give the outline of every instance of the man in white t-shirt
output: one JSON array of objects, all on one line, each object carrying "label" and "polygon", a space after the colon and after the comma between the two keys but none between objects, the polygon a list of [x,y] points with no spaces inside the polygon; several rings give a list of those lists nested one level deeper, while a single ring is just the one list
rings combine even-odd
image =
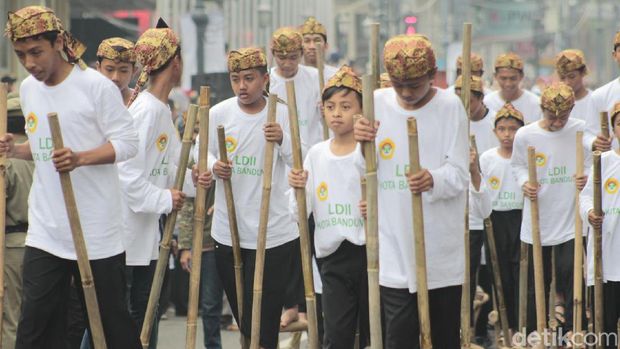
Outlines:
[{"label": "man in white t-shirt", "polygon": [[99,72],[114,82],[121,92],[124,104],[127,105],[134,90],[128,87],[137,70],[136,64],[136,59],[134,51],[134,43],[125,39],[117,37],[113,37],[102,41],[99,46],[97,52],[97,60],[96,67]]},{"label": "man in white t-shirt", "polygon": [[[305,65],[318,68],[318,45],[322,45],[323,50],[324,57],[329,47],[327,41],[327,31],[323,24],[317,21],[316,18],[311,16],[307,18],[303,25],[301,26],[300,30],[303,37],[303,61]],[[324,79],[326,83],[338,70],[337,67],[326,64],[324,64]]]},{"label": "man in white t-shirt", "polygon": [[[592,95],[592,103],[597,114],[605,111],[611,114],[614,106],[620,99],[620,77],[616,77],[615,79],[595,90]],[[617,140],[613,139],[613,135],[607,139],[600,134],[600,121],[594,123],[591,127],[599,130],[595,143],[597,150],[606,151],[610,150],[612,146],[612,141],[617,144]],[[612,57],[620,67],[620,31],[618,31],[614,38]]]},{"label": "man in white t-shirt", "polygon": [[513,52],[499,55],[496,59],[494,66],[495,71],[494,76],[500,87],[500,89],[485,96],[484,101],[486,105],[495,110],[501,109],[505,104],[509,102],[524,115],[526,124],[536,121],[542,118],[542,113],[540,109],[540,98],[528,90],[522,89],[520,85],[524,77],[524,64],[522,58]]},{"label": "man in white t-shirt", "polygon": [[[465,225],[463,218],[469,174],[469,153],[466,112],[459,98],[453,93],[431,86],[437,70],[434,52],[428,39],[421,35],[400,35],[389,39],[384,48],[384,64],[394,87],[379,89],[374,93],[375,124],[371,125],[364,117],[355,123],[355,136],[358,141],[377,140],[378,175],[380,281],[385,331],[385,348],[416,348],[419,338],[416,266],[414,252],[411,192],[421,193],[423,203],[430,317],[431,331],[433,348],[458,348],[460,344],[460,311],[465,259],[463,236]],[[409,155],[408,151],[407,118],[415,115],[417,120],[421,165],[422,169],[419,173],[408,174]],[[446,214],[455,215],[448,220]]]},{"label": "man in white t-shirt", "polygon": [[[470,58],[471,75],[477,77],[482,78],[484,72],[483,65],[483,60],[481,56],[475,53],[471,53]],[[456,63],[456,79],[462,76],[462,56],[458,56]],[[450,92],[454,92],[455,85],[451,85],[446,89]]]},{"label": "man in white t-shirt", "polygon": [[[0,139],[0,152],[10,157],[35,160],[35,172],[29,200],[29,225],[24,258],[22,311],[17,334],[16,348],[65,348],[67,337],[67,306],[71,285],[71,279],[80,280],[75,249],[61,187],[57,172],[70,173],[87,251],[90,261],[105,338],[109,348],[141,348],[137,328],[131,319],[125,303],[124,248],[122,241],[122,223],[119,219],[121,196],[116,163],[133,157],[137,151],[138,139],[129,114],[125,108],[118,88],[109,80],[94,70],[87,68],[80,57],[86,48],[63,28],[62,24],[51,9],[39,6],[29,6],[9,14],[6,32],[21,63],[31,75],[22,82],[20,93],[21,104],[26,120],[27,143],[14,144],[12,135],[8,134]],[[45,116],[52,112],[58,113],[65,148],[53,150],[50,128]],[[84,305],[81,283],[76,281],[83,307]]]},{"label": "man in white t-shirt", "polygon": [[[541,243],[543,247],[543,268],[545,284],[545,296],[548,297],[551,283],[552,247],[555,251],[556,285],[555,291],[565,300],[564,322],[559,324],[566,334],[572,330],[573,314],[573,275],[575,224],[575,192],[583,188],[588,176],[576,177],[577,167],[575,152],[576,146],[582,146],[588,160],[588,146],[576,145],[576,132],[585,130],[585,121],[569,117],[574,104],[575,97],[571,88],[566,84],[559,82],[546,87],[541,96],[541,107],[545,118],[519,129],[515,137],[511,164],[519,185],[522,189],[525,197],[522,222],[521,231],[521,240],[532,245],[531,199],[537,198],[539,209],[539,222]],[[533,265],[530,257],[530,278],[528,282],[528,331],[536,330]],[[528,168],[528,146],[535,146],[538,187],[534,187],[529,183]]]}]

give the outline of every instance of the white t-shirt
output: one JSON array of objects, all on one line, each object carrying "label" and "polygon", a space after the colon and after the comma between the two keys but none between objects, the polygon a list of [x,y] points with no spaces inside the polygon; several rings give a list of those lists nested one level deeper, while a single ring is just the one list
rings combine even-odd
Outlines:
[{"label": "white t-shirt", "polygon": [[[271,68],[270,75],[270,85],[269,92],[277,94],[280,99],[288,102],[286,90],[286,82],[291,80],[294,81],[300,132],[301,137],[306,148],[323,141],[323,132],[321,120],[322,117],[319,106],[321,93],[318,82],[318,70],[313,67],[299,65],[298,71],[294,77],[290,79],[285,79],[278,74],[275,67]],[[285,117],[289,111],[285,108]]]},{"label": "white t-shirt", "polygon": [[[588,130],[595,135],[600,134],[601,127],[600,124],[600,112],[607,111],[610,116],[616,102],[620,102],[620,78],[617,78],[595,90],[592,94],[593,115],[587,125]],[[612,144],[612,149],[618,149],[618,140],[613,135],[613,128],[609,120],[610,128],[610,133],[613,139]]]},{"label": "white t-shirt", "polygon": [[[620,227],[619,223],[620,211],[620,193],[617,192],[620,187],[620,157],[616,151],[608,151],[603,154],[601,158],[601,167],[602,205],[604,216],[602,231],[602,243],[603,277],[603,281],[620,281],[620,256],[618,252],[620,248]],[[588,213],[593,207],[593,178],[589,177],[586,185],[580,195],[580,206],[582,218],[585,226],[587,225],[590,229],[587,246],[588,265],[587,280],[589,286],[594,285],[593,235],[593,231],[588,222]]]},{"label": "white t-shirt", "polygon": [[[219,149],[217,139],[217,127],[222,124],[225,128],[228,159],[233,163],[233,168],[231,180],[241,247],[245,249],[256,249],[261,206],[264,157],[266,143],[262,126],[267,122],[267,106],[258,114],[247,114],[239,107],[237,97],[232,97],[215,105],[210,111],[209,144],[210,161],[211,166],[219,156]],[[282,145],[275,144],[274,154],[266,248],[273,248],[298,238],[299,234],[297,224],[289,213],[287,167],[292,165],[292,145],[286,107],[278,103],[276,119],[283,131]],[[224,187],[222,180],[215,176],[217,182],[215,196],[215,204],[212,228],[212,236],[217,242],[228,246],[232,245]],[[197,159],[198,145],[193,156]]]},{"label": "white t-shirt", "polygon": [[575,101],[575,104],[571,112],[570,117],[582,120],[586,123],[586,128],[584,134],[584,143],[590,145],[590,149],[596,137],[596,135],[600,133],[600,121],[599,114],[595,110],[592,97],[593,93],[589,90],[587,90],[587,95],[580,99]]},{"label": "white t-shirt", "polygon": [[[527,90],[522,90],[522,95],[515,100],[511,101],[511,104],[524,115],[525,123],[528,124],[538,120],[542,118],[542,111],[540,105],[540,98],[535,94]],[[485,96],[484,101],[486,106],[494,110],[499,111],[507,102],[502,98],[500,90],[489,93],[489,94]]]},{"label": "white t-shirt", "polygon": [[325,64],[324,67],[324,79],[326,83],[330,78],[336,74],[339,69],[338,67]]},{"label": "white t-shirt", "polygon": [[434,188],[422,194],[424,213],[428,283],[430,289],[462,284],[464,279],[464,243],[463,238],[465,223],[463,218],[469,172],[468,168],[469,152],[467,130],[467,116],[460,100],[456,96],[441,89],[436,89],[436,95],[422,108],[412,111],[403,109],[398,103],[394,88],[375,90],[375,118],[381,122],[376,139],[378,154],[378,188],[380,267],[380,285],[392,288],[408,288],[411,293],[417,292],[413,235],[412,198],[405,175],[409,162],[407,126],[407,117],[416,116],[419,134],[421,168],[429,169],[434,181]]},{"label": "white t-shirt", "polygon": [[[76,152],[91,150],[110,142],[114,148],[116,162],[124,161],[137,153],[138,137],[132,122],[131,116],[123,104],[119,90],[111,81],[92,69],[82,70],[76,66],[62,82],[54,86],[48,86],[30,76],[24,80],[20,88],[20,102],[26,121],[25,127],[35,165],[34,178],[29,197],[29,229],[25,245],[43,250],[60,258],[75,260],[76,256],[58,173],[51,161],[52,141],[47,115],[52,111],[58,114],[64,145]],[[89,259],[102,259],[123,253],[121,214],[121,194],[116,163],[79,167],[71,172],[72,184]]]},{"label": "white t-shirt", "polygon": [[[540,188],[538,193],[539,219],[542,246],[551,246],[560,244],[575,238],[575,196],[576,188],[574,178],[576,171],[576,132],[585,129],[585,123],[581,120],[569,118],[563,129],[555,132],[548,131],[540,127],[538,122],[530,124],[519,129],[515,136],[511,164],[520,189],[528,179],[528,146],[534,146],[536,150],[537,178]],[[532,245],[530,199],[524,199],[524,205],[521,232],[521,240]],[[589,168],[590,153],[584,145],[584,154]]]},{"label": "white t-shirt", "polygon": [[[142,91],[129,108],[140,140],[138,154],[133,158],[119,164],[119,173],[124,202],[123,209],[123,217],[126,228],[124,239],[126,250],[126,264],[142,266],[149,265],[150,261],[158,258],[159,250],[158,244],[160,240],[159,223],[159,217],[172,211],[172,196],[170,190],[174,185],[181,149],[181,143],[178,132],[174,126],[170,108],[154,96],[148,91]],[[191,177],[191,171],[187,171],[184,183],[184,190],[188,196],[194,196],[195,192]]]},{"label": "white t-shirt", "polygon": [[500,156],[498,152],[499,148],[496,147],[488,150],[481,155],[480,160],[480,164],[484,179],[490,192],[492,208],[495,211],[523,210],[523,195],[522,190],[519,186],[511,168],[510,159]]}]

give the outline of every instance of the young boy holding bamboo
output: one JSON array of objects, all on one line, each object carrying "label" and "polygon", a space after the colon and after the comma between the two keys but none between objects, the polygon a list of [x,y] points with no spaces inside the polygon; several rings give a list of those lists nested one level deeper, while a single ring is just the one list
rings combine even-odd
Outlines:
[{"label": "young boy holding bamboo", "polygon": [[[461,291],[464,275],[464,256],[463,234],[465,226],[462,214],[465,206],[468,177],[468,153],[467,116],[460,100],[455,94],[433,87],[432,82],[436,72],[435,55],[429,40],[421,35],[402,35],[391,38],[385,45],[383,60],[394,87],[376,90],[374,100],[375,124],[371,125],[364,117],[355,123],[355,137],[359,142],[377,139],[378,163],[379,240],[381,300],[383,305],[386,348],[416,348],[419,342],[420,326],[418,318],[416,267],[413,251],[412,193],[422,193],[428,276],[430,319],[433,346],[439,348],[458,348],[460,344],[460,313]],[[419,133],[421,172],[409,174],[406,167],[409,163],[408,150],[407,117],[416,116]],[[446,212],[454,212],[454,219],[446,219]]]},{"label": "young boy holding bamboo", "polygon": [[[353,134],[354,115],[362,113],[362,82],[348,66],[343,66],[326,84],[322,97],[327,123],[334,134],[333,138],[315,145],[309,150],[304,163],[304,172],[292,169],[289,175],[289,184],[294,188],[306,188],[308,204],[308,214],[313,213],[316,224],[314,241],[317,260],[321,266],[320,272],[323,289],[322,302],[323,306],[325,335],[323,344],[325,348],[354,348],[356,330],[359,328],[360,347],[366,347],[368,335],[368,284],[366,266],[365,235],[363,219],[356,205],[361,199],[360,179],[364,174],[364,160]],[[294,194],[290,198],[294,203]]]},{"label": "young boy holding bamboo", "polygon": [[[316,20],[316,18],[311,16],[307,18],[303,25],[301,26],[300,30],[303,37],[303,60],[305,65],[318,68],[318,63],[320,51],[317,46],[321,45],[323,50],[323,57],[321,57],[324,61],[324,56],[328,49],[327,36],[327,32],[325,26]],[[339,70],[338,68],[324,63],[324,78],[326,82]]]},{"label": "young boy holding bamboo", "polygon": [[518,186],[510,165],[510,160],[512,155],[514,137],[519,128],[524,125],[523,114],[514,108],[511,104],[507,103],[496,114],[494,124],[494,132],[500,145],[485,151],[480,158],[480,166],[491,195],[492,212],[490,216],[495,234],[496,244],[500,273],[504,294],[510,329],[517,329],[517,310],[520,249],[520,233],[523,203],[523,195],[521,190]]},{"label": "young boy holding bamboo", "polygon": [[[603,315],[603,332],[610,334],[617,332],[617,324],[620,314],[618,303],[620,299],[620,272],[618,267],[620,263],[617,252],[620,248],[620,240],[618,219],[620,211],[620,204],[618,192],[620,176],[620,148],[615,150],[603,153],[601,157],[601,180],[602,206],[603,216],[598,216],[594,210],[593,197],[593,178],[589,178],[580,196],[580,208],[583,219],[588,221],[592,227],[600,228],[602,233],[602,257],[604,310]],[[594,285],[594,268],[593,239],[591,233],[588,239],[587,283],[589,287]],[[620,101],[614,107],[610,116],[613,127],[613,133],[615,137],[620,137]],[[604,346],[611,349],[615,343],[611,343]]]},{"label": "young boy holding bamboo", "polygon": [[133,89],[129,88],[129,84],[136,71],[136,58],[134,50],[134,43],[125,39],[117,37],[113,37],[102,41],[99,46],[97,52],[97,58],[96,69],[105,76],[114,82],[121,92],[124,104],[127,105],[133,93]]},{"label": "young boy holding bamboo", "polygon": [[[577,177],[577,161],[572,149],[576,149],[576,132],[585,130],[585,121],[569,117],[575,102],[574,93],[568,85],[559,82],[545,88],[541,97],[541,108],[545,117],[520,129],[515,136],[511,163],[518,185],[521,187],[525,198],[521,231],[521,240],[528,244],[532,244],[531,199],[536,198],[539,206],[539,222],[541,242],[543,250],[543,269],[545,285],[545,297],[549,296],[551,277],[551,250],[555,249],[556,281],[556,291],[565,301],[565,323],[559,323],[565,334],[572,330],[574,241],[575,233],[575,190],[581,190],[586,183],[587,175]],[[534,286],[532,262],[530,257],[530,277],[528,281],[528,331],[536,328],[535,315]],[[527,150],[530,145],[536,148],[536,163],[539,187],[533,187],[528,180],[528,165]],[[584,148],[584,152],[588,154],[589,145],[581,144]]]},{"label": "young boy holding bamboo", "polygon": [[495,70],[494,77],[501,89],[486,95],[484,101],[486,105],[495,110],[500,110],[508,101],[524,115],[526,124],[540,120],[542,116],[540,109],[540,98],[531,92],[521,88],[520,85],[524,77],[524,63],[521,57],[516,54],[511,52],[511,53],[502,54],[497,57],[494,65]]},{"label": "young boy holding bamboo", "polygon": [[[260,213],[261,191],[255,189],[262,186],[264,156],[267,142],[275,142],[271,196],[269,208],[260,323],[260,347],[269,349],[277,347],[281,313],[290,276],[291,264],[299,262],[299,234],[297,226],[288,211],[286,168],[292,165],[292,146],[286,108],[278,102],[275,123],[267,122],[267,100],[263,94],[269,82],[266,55],[258,48],[244,48],[231,51],[228,57],[228,66],[232,88],[236,96],[219,103],[210,109],[209,161],[218,182],[230,178],[237,211],[237,221],[243,265],[243,319],[239,321],[239,312],[236,299],[232,243],[224,187],[219,182],[216,187],[212,235],[215,242],[216,266],[226,294],[242,334],[249,338],[251,326],[254,271],[257,243],[257,229],[259,225]],[[224,163],[215,156],[220,151],[215,130],[218,125],[223,125],[226,133],[226,149],[230,163]],[[300,284],[296,289],[303,290]],[[301,293],[298,298],[304,298]]]},{"label": "young boy holding bamboo", "polygon": [[[595,90],[592,95],[592,101],[595,113],[604,112],[612,113],[615,103],[620,100],[620,77],[618,77]],[[609,151],[612,147],[612,142],[617,146],[617,140],[610,137],[608,138],[601,134],[600,133],[600,119],[591,121],[588,126],[589,128],[599,130],[595,142],[596,149],[602,151]],[[611,53],[613,59],[620,67],[620,30],[615,35],[613,45],[613,49]]]},{"label": "young boy holding bamboo", "polygon": [[[119,90],[113,83],[92,69],[88,69],[80,57],[86,48],[64,29],[61,22],[50,9],[39,6],[29,6],[14,12],[9,12],[6,32],[21,63],[31,75],[21,84],[20,97],[22,109],[26,117],[27,143],[14,144],[12,135],[8,134],[0,139],[0,152],[10,157],[35,160],[35,172],[29,200],[29,224],[24,257],[22,312],[18,328],[17,348],[60,348],[65,346],[67,321],[67,306],[71,277],[80,281],[76,260],[77,255],[62,192],[58,174],[70,172],[88,256],[95,284],[99,311],[107,344],[111,348],[139,348],[138,331],[129,314],[125,302],[124,247],[122,243],[121,196],[116,163],[132,158],[137,153],[138,139],[130,115],[123,104]],[[53,151],[50,127],[46,116],[53,111],[58,114],[65,147]],[[83,292],[79,292],[83,303]]]}]

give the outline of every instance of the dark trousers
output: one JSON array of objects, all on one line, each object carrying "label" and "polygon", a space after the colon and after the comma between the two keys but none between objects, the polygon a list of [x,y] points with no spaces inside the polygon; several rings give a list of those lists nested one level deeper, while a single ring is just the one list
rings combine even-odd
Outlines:
[{"label": "dark trousers", "polygon": [[[617,324],[620,317],[620,282],[616,281],[608,281],[603,284],[604,312],[603,316],[604,322],[604,333],[611,334],[618,333]],[[617,342],[613,340],[615,336],[611,335],[609,338],[609,343],[606,342],[606,336],[603,336],[603,344],[605,348],[613,349],[617,349]]]},{"label": "dark trousers", "polygon": [[223,305],[223,288],[217,273],[215,251],[203,251],[201,260],[200,293],[200,307],[203,326],[204,346],[207,349],[221,349],[220,321]]},{"label": "dark trousers", "polygon": [[[275,349],[278,344],[280,318],[282,309],[285,303],[287,285],[290,281],[290,266],[293,261],[293,256],[299,254],[299,238],[282,245],[266,250],[262,291],[260,331],[260,346],[267,349]],[[239,322],[236,296],[233,252],[231,247],[216,243],[215,249],[216,263],[218,273],[231,307],[233,314],[240,325],[240,330],[244,336],[250,337],[251,333],[252,304],[253,300],[253,285],[256,254],[256,250],[245,249],[241,250],[243,265],[244,288],[243,303],[243,319]]]},{"label": "dark trousers", "polygon": [[[79,273],[76,261],[59,258],[44,251],[30,247],[26,247],[24,258],[24,276],[22,313],[18,326],[16,348],[21,349],[39,348],[44,349],[66,349],[67,313],[67,305],[69,300],[71,276],[80,281]],[[90,261],[107,347],[111,349],[141,348],[138,329],[132,320],[126,307],[125,296],[126,286],[124,273],[125,259],[124,253],[112,257]],[[82,303],[85,303],[81,287],[81,283],[77,282],[78,294]]]},{"label": "dark trousers", "polygon": [[[407,348],[416,349],[420,348],[419,337],[420,333],[419,326],[417,295],[409,293],[408,289],[395,289],[381,286],[381,300],[384,318],[384,349],[400,349]],[[458,285],[429,290],[429,302],[431,329],[431,340],[434,349],[460,349],[460,313],[462,286]]]},{"label": "dark trousers", "polygon": [[[125,269],[127,284],[127,297],[129,310],[132,318],[140,330],[142,329],[145,315],[157,262],[157,260],[152,260],[148,266],[126,266]],[[158,329],[159,322],[158,309],[156,309],[156,315],[153,322],[149,344],[149,349],[153,349],[157,348]]]},{"label": "dark trousers", "polygon": [[[469,230],[470,256],[470,312],[471,324],[473,325],[474,321],[473,300],[474,300],[476,287],[478,284],[478,272],[480,267],[481,261],[483,243],[485,239],[485,235],[483,230]],[[490,292],[490,290],[485,290],[486,292]]]},{"label": "dark trousers", "polygon": [[324,317],[324,349],[340,349],[353,348],[357,331],[359,327],[360,348],[365,348],[368,343],[369,332],[368,297],[368,284],[365,246],[357,246],[345,240],[333,254],[321,259],[321,268],[320,272],[323,283],[323,292],[322,297]]}]

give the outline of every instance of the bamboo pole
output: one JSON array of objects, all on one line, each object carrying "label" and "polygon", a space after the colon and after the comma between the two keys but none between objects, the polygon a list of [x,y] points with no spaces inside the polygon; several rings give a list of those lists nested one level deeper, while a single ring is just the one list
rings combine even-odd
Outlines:
[{"label": "bamboo pole", "polygon": [[[582,332],[582,316],[583,302],[582,303],[583,288],[583,224],[580,213],[580,207],[579,190],[575,191],[575,229],[574,252],[574,276],[573,291],[573,326],[575,334]],[[583,131],[577,131],[576,136],[576,175],[579,177],[584,175],[584,164]],[[582,343],[575,343],[577,349],[582,348]]]},{"label": "bamboo pole", "polygon": [[[534,278],[535,294],[536,312],[537,332],[542,336],[545,330],[546,324],[545,292],[544,287],[544,277],[542,249],[539,222],[539,210],[537,198],[530,200],[531,221],[533,246]],[[528,153],[529,184],[534,187],[538,188],[535,148],[529,145]]]},{"label": "bamboo pole", "polygon": [[[196,195],[194,203],[193,231],[192,258],[192,267],[190,271],[190,281],[188,301],[187,325],[186,332],[186,349],[194,349],[196,345],[197,324],[201,269],[203,234],[206,212],[206,200],[208,189],[198,185],[196,189]],[[208,131],[209,123],[209,109],[210,89],[206,86],[201,86],[200,91],[198,118],[199,118],[199,150],[198,169],[199,173],[205,173],[208,169],[208,151],[209,135]]]},{"label": "bamboo pole", "polygon": [[[238,230],[236,210],[235,206],[231,179],[225,179],[223,182],[230,230],[234,264],[235,284],[237,306],[238,320],[240,327],[242,322],[244,304],[243,300],[244,288],[243,262],[241,254],[240,240]],[[229,160],[227,154],[225,136],[225,130],[224,126],[220,125],[217,128],[219,155],[219,160],[227,164]]]},{"label": "bamboo pole", "polygon": [[[317,46],[317,65],[319,82],[320,94],[322,95],[325,86],[324,65],[324,47],[320,42]],[[323,139],[325,140],[329,139],[329,131],[323,111],[322,112],[321,122],[323,130]]]},{"label": "bamboo pole", "polygon": [[[597,335],[596,348],[598,349],[603,347],[602,344],[601,335],[604,331],[604,326],[603,279],[602,243],[602,227],[600,228],[594,228],[594,289],[594,330]],[[593,151],[593,183],[594,211],[597,216],[603,216],[602,203],[601,172],[601,151]]]},{"label": "bamboo pole", "polygon": [[[77,206],[71,180],[70,172],[60,172],[59,174],[64,200],[76,253],[78,268],[79,270],[90,328],[95,349],[107,348],[96,292],[94,280],[90,264],[86,245],[82,229]],[[48,119],[54,150],[58,150],[64,148],[64,143],[61,131],[58,115],[55,113],[48,113]]]},{"label": "bamboo pole", "polygon": [[557,349],[557,341],[552,339],[556,336],[557,324],[555,305],[557,300],[556,287],[557,283],[556,270],[556,262],[555,260],[556,250],[555,246],[551,246],[551,281],[549,295],[549,300],[548,309],[549,313],[548,322],[548,328],[551,329],[552,340],[551,343],[551,349]]},{"label": "bamboo pole", "polygon": [[[160,244],[159,255],[153,280],[140,337],[141,342],[144,349],[148,348],[153,325],[157,311],[163,281],[169,259],[170,247],[178,211],[174,209],[167,217],[162,238]],[[197,105],[192,104],[190,107],[182,140],[182,146],[174,185],[174,189],[178,190],[182,190],[185,178],[190,150],[191,148],[195,122],[198,109]]]},{"label": "bamboo pole", "polygon": [[[417,295],[421,342],[421,349],[432,349],[430,316],[427,278],[424,226],[423,211],[422,193],[412,193],[412,206],[415,259],[416,271]],[[417,173],[421,171],[419,152],[417,120],[413,117],[409,117],[407,123],[409,146],[410,173]]]},{"label": "bamboo pole", "polygon": [[[0,155],[0,285],[4,285],[5,253],[5,239],[6,217],[6,164],[6,154]],[[8,85],[5,83],[0,83],[0,137],[6,136],[7,131],[8,114],[7,105]],[[4,287],[0,287],[0,346],[1,348],[2,338],[2,333],[3,317],[1,314],[4,314],[3,310],[4,298]]]},{"label": "bamboo pole", "polygon": [[[308,219],[306,203],[306,195],[305,188],[296,188],[295,193],[298,210],[298,220],[299,228],[301,257],[307,313],[308,325],[308,345],[310,349],[319,349],[317,311],[313,280],[311,256],[311,249],[309,236]],[[299,129],[294,81],[287,81],[286,86],[291,139],[292,139],[294,169],[299,170],[303,170],[303,162]]]},{"label": "bamboo pole", "polygon": [[[258,232],[258,238],[257,242],[253,291],[252,317],[251,330],[251,349],[257,349],[260,347],[260,329],[263,286],[267,234],[269,214],[270,199],[272,183],[273,165],[273,156],[275,143],[272,141],[266,142],[263,169],[263,183]],[[276,118],[277,96],[274,94],[270,94],[268,104],[268,113],[267,122],[271,123],[275,122]]]},{"label": "bamboo pole", "polygon": [[[380,297],[379,274],[379,248],[378,225],[378,189],[376,149],[375,140],[368,142],[363,142],[363,148],[366,166],[366,190],[367,214],[366,231],[367,237],[366,242],[369,308],[369,320],[371,343],[371,349],[381,349],[383,341],[382,338],[381,315]],[[365,118],[369,120],[372,125],[375,121],[374,108],[374,95],[375,83],[373,75],[362,75],[363,99],[363,113]]]},{"label": "bamboo pole", "polygon": [[380,57],[379,59],[380,51],[379,45],[380,27],[380,23],[370,23],[370,56],[371,72],[373,84],[373,89],[376,89],[380,87]]},{"label": "bamboo pole", "polygon": [[527,313],[528,291],[529,246],[526,242],[521,242],[520,247],[520,257],[519,280],[518,323],[518,331],[523,331],[522,335],[524,339],[527,335]]},{"label": "bamboo pole", "polygon": [[[466,195],[466,205],[464,214],[465,226],[464,236],[465,272],[465,277],[462,290],[461,311],[461,332],[462,336],[461,343],[462,347],[468,349],[471,347],[471,291],[471,274],[469,230],[469,193],[467,190]],[[463,28],[462,67],[462,81],[463,83],[460,96],[468,118],[468,135],[470,132],[470,107],[471,85],[471,39],[472,23],[464,23]]]},{"label": "bamboo pole", "polygon": [[608,112],[604,111],[600,113],[600,117],[601,133],[604,137],[608,138],[610,137],[609,124]]}]

